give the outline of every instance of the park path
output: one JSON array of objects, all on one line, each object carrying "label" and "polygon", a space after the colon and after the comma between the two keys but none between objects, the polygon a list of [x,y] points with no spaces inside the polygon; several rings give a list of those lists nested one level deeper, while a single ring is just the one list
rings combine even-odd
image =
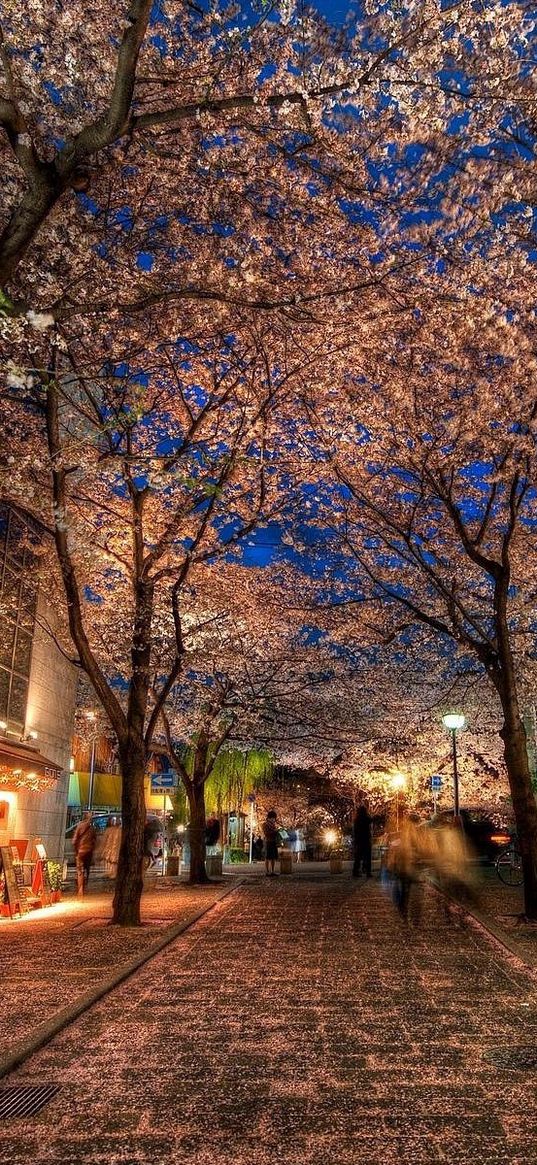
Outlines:
[{"label": "park path", "polygon": [[432,894],[426,903],[420,927],[402,924],[377,882],[357,883],[346,880],[291,881],[281,878],[245,883],[129,980],[28,1061],[2,1085],[57,1083],[62,1089],[40,1113],[30,1118],[5,1120],[0,1131],[0,1161],[5,1165],[117,1165],[169,1165],[271,1165],[284,1161],[298,1165],[430,1165],[537,1165],[537,1105],[534,1069],[510,1068],[494,1065],[494,1055],[519,1046],[534,1046],[537,1029],[537,993],[535,983],[507,961],[477,932],[445,919]]}]

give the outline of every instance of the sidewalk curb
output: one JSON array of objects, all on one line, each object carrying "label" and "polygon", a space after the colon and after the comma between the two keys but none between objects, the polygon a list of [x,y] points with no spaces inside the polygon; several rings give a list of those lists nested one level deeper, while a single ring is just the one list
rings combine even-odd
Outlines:
[{"label": "sidewalk curb", "polygon": [[155,943],[141,954],[121,965],[120,969],[100,982],[98,986],[91,988],[83,993],[74,1001],[54,1014],[35,1029],[33,1035],[16,1046],[13,1051],[0,1059],[0,1080],[5,1078],[95,1004],[107,995],[223,901],[227,897],[242,885],[242,878],[229,887],[225,887],[215,900],[188,919],[172,925]]}]

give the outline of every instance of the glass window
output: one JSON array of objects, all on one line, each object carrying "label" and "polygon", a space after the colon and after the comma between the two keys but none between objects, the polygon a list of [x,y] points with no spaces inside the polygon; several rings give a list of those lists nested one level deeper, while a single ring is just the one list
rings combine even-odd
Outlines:
[{"label": "glass window", "polygon": [[13,661],[13,649],[16,629],[16,625],[4,618],[0,620],[0,665],[5,667],[11,669]]},{"label": "glass window", "polygon": [[8,506],[3,503],[0,507],[0,717],[17,726],[23,726],[25,721],[29,677],[37,595],[37,587],[33,575],[35,560],[32,548],[39,540],[38,532]]},{"label": "glass window", "polygon": [[28,680],[13,673],[12,678],[8,710],[9,720],[21,725],[24,725],[26,714],[26,710],[28,686]]},{"label": "glass window", "polygon": [[29,677],[32,645],[32,636],[21,628],[19,627],[17,634],[13,667],[15,671]]},{"label": "glass window", "polygon": [[0,667],[0,718],[7,721],[8,715],[9,690],[10,682],[10,675],[9,671],[2,667]]}]

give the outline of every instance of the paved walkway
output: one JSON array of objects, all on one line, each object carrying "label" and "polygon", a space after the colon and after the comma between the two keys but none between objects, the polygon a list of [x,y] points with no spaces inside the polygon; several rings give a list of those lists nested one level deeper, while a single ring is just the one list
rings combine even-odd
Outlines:
[{"label": "paved walkway", "polygon": [[301,1165],[437,1165],[534,1165],[537,1161],[537,1108],[535,1072],[497,1067],[487,1056],[519,1046],[534,1046],[537,1029],[537,990],[534,982],[503,959],[478,932],[445,920],[435,900],[427,901],[420,927],[403,925],[376,881],[357,885],[345,880],[255,880],[237,889],[191,929],[30,1060],[7,1083],[58,1082],[62,1090],[36,1117],[4,1121],[0,1143],[2,1165],[118,1165],[164,1165],[174,1161],[186,1165],[272,1165],[283,1161]]},{"label": "paved walkway", "polygon": [[142,904],[145,923],[141,928],[125,929],[109,925],[112,908],[112,889],[93,889],[82,899],[72,896],[51,907],[33,912],[18,919],[2,919],[0,926],[0,1061],[60,1009],[72,1003],[88,990],[97,987],[121,966],[147,951],[175,924],[185,922],[216,901],[235,879],[200,887],[156,879],[145,889]]}]

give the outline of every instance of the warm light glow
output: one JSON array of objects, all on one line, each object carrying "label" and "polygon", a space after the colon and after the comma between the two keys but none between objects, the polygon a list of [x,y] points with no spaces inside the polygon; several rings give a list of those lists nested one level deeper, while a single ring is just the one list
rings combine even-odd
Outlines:
[{"label": "warm light glow", "polygon": [[95,721],[97,713],[93,710],[89,710],[84,713],[84,714],[88,720]]},{"label": "warm light glow", "polygon": [[30,739],[34,740],[38,738],[38,732],[34,729],[30,729],[27,734],[27,738]]},{"label": "warm light glow", "polygon": [[442,717],[444,726],[450,730],[453,731],[464,728],[466,721],[464,715],[459,713],[448,713]]},{"label": "warm light glow", "polygon": [[404,788],[406,784],[406,778],[404,774],[400,773],[394,773],[391,779],[392,787],[396,790],[400,790]]},{"label": "warm light glow", "polygon": [[7,728],[7,722],[3,720],[0,720],[0,732],[5,732]]},{"label": "warm light glow", "polygon": [[69,770],[72,774],[75,770],[75,759],[72,755],[70,758],[69,766]]},{"label": "warm light glow", "polygon": [[337,832],[332,829],[327,829],[325,833],[325,840],[328,845],[333,845],[337,840]]}]

